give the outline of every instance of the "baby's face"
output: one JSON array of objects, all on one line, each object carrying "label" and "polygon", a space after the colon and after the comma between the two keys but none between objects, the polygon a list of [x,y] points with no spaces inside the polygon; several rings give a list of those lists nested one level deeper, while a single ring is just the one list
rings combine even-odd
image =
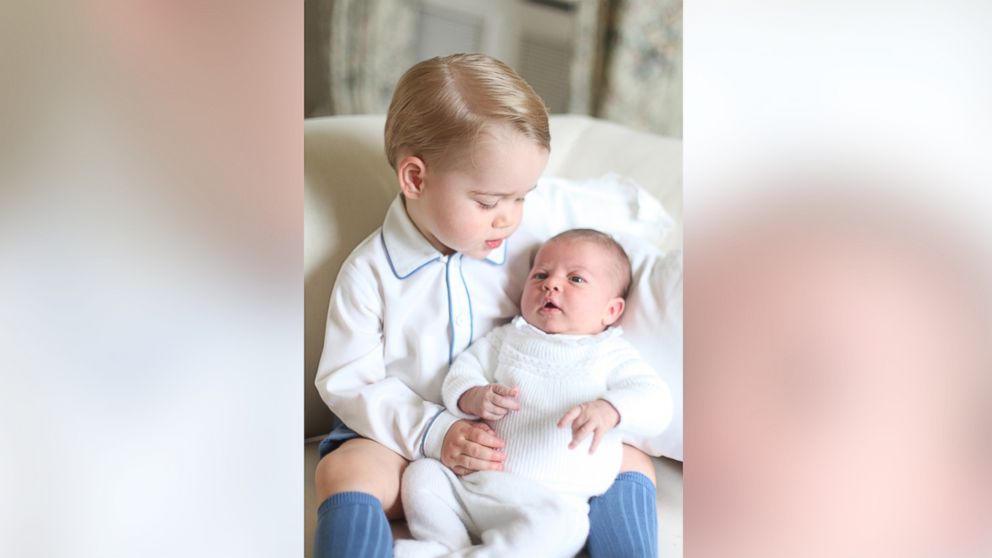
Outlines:
[{"label": "baby's face", "polygon": [[620,289],[618,276],[613,270],[612,255],[597,243],[576,239],[554,241],[544,245],[538,253],[525,284],[521,302],[521,312],[527,322],[547,333],[580,334],[597,334],[617,320],[623,311],[624,301],[619,295]]}]

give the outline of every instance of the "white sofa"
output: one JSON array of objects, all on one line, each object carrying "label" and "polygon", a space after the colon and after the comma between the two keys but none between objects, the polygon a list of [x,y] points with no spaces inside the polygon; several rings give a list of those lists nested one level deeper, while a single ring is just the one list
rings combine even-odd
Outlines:
[{"label": "white sofa", "polygon": [[[337,116],[305,120],[305,212],[304,216],[305,328],[305,521],[306,553],[310,556],[317,505],[313,480],[319,439],[331,428],[332,416],[317,394],[313,381],[322,346],[328,299],[339,267],[352,248],[380,225],[387,207],[397,192],[395,179],[383,153],[383,116]],[[552,149],[546,175],[577,179],[596,177],[611,171],[632,178],[659,199],[675,222],[675,229],[666,236],[664,248],[679,248],[682,236],[681,215],[682,196],[681,141],[632,130],[609,122],[576,115],[551,116]],[[658,478],[659,556],[682,557],[682,463],[660,457],[654,461]]]}]

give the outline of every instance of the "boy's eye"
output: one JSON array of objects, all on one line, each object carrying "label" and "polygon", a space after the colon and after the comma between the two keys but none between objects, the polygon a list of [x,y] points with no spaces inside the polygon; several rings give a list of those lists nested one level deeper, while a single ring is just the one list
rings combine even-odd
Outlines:
[{"label": "boy's eye", "polygon": [[585,279],[580,276],[574,275],[569,277],[569,280],[574,283],[584,283]]},{"label": "boy's eye", "polygon": [[547,278],[549,274],[542,272],[538,272],[533,275],[533,278],[539,280],[543,280]]},{"label": "boy's eye", "polygon": [[491,209],[495,208],[498,203],[499,202],[494,202],[490,204],[487,204],[481,201],[477,200],[477,204],[483,209]]}]

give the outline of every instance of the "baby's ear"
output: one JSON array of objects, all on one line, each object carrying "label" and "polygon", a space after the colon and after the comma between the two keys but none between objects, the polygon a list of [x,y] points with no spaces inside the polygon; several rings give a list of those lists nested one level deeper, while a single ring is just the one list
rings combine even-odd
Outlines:
[{"label": "baby's ear", "polygon": [[603,320],[603,326],[609,326],[615,323],[621,316],[625,308],[625,303],[624,299],[620,297],[617,297],[610,300],[606,308]]},{"label": "baby's ear", "polygon": [[405,156],[397,163],[397,176],[400,188],[405,197],[409,199],[417,199],[421,194],[423,189],[426,166],[424,162],[421,158],[414,156]]}]

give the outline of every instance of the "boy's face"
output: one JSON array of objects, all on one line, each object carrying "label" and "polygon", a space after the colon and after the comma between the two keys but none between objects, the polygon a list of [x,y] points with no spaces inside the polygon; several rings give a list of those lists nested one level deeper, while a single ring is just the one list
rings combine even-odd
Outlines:
[{"label": "boy's face", "polygon": [[474,258],[485,258],[492,251],[501,247],[506,238],[515,232],[522,219],[524,196],[534,188],[547,162],[548,152],[520,133],[504,128],[495,128],[467,155],[470,159],[449,169],[435,170],[428,165],[424,173],[422,191],[414,201],[407,196],[407,210],[423,235],[442,253],[459,252]]},{"label": "boy's face", "polygon": [[521,312],[527,322],[547,333],[580,334],[597,334],[616,321],[622,313],[624,305],[610,253],[596,243],[577,239],[556,240],[544,245],[538,252],[525,285],[521,301]]}]

